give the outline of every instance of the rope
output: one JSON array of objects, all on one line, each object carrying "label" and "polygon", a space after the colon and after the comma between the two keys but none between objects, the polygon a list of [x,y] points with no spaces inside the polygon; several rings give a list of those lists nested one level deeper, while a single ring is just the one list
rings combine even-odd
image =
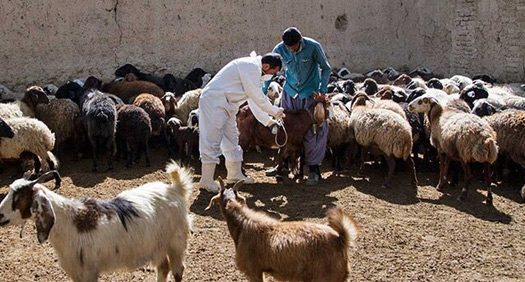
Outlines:
[{"label": "rope", "polygon": [[282,127],[283,130],[285,135],[285,140],[283,144],[279,144],[277,140],[279,131],[279,129],[278,129],[276,134],[275,135],[275,142],[279,148],[281,148],[285,146],[288,140],[288,135],[285,128],[284,123],[285,122],[281,119],[276,121],[278,126],[281,127]]}]

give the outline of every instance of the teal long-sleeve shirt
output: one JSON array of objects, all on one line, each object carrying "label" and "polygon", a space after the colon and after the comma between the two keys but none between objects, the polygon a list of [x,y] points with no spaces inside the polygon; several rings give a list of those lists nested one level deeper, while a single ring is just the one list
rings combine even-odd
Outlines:
[{"label": "teal long-sleeve shirt", "polygon": [[[286,68],[286,81],[283,87],[287,94],[293,97],[298,94],[301,99],[311,96],[315,92],[326,93],[329,79],[331,71],[331,67],[328,62],[325,54],[320,44],[313,39],[303,36],[300,49],[296,52],[292,52],[281,42],[274,47],[273,52],[280,54],[282,57],[283,64]],[[321,69],[321,75],[319,71]]]}]

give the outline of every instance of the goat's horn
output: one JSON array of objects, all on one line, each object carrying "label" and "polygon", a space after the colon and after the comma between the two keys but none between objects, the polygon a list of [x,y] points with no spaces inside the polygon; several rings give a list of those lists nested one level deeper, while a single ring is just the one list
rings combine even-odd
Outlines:
[{"label": "goat's horn", "polygon": [[50,180],[47,178],[51,175],[53,175],[55,180],[55,186],[54,190],[58,189],[60,187],[61,183],[61,179],[60,174],[55,170],[51,170],[53,171],[49,171],[43,174],[39,177],[33,181],[33,185],[37,183],[39,183],[44,182]]},{"label": "goat's horn", "polygon": [[220,197],[220,194],[218,194],[216,195],[210,199],[209,205],[205,208],[205,210],[209,210],[213,205],[216,200]]},{"label": "goat's horn", "polygon": [[238,181],[234,184],[233,189],[236,191],[238,191],[238,188],[243,185],[245,181],[241,179],[241,180]]},{"label": "goat's horn", "polygon": [[225,184],[222,178],[222,177],[219,176],[217,180],[219,181],[220,186],[221,190],[224,190],[225,188]]}]

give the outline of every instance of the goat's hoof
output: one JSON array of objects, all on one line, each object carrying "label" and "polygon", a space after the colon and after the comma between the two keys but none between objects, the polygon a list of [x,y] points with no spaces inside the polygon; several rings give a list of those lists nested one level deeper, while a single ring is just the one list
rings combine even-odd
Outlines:
[{"label": "goat's hoof", "polygon": [[149,162],[147,162],[146,165],[146,167],[151,167],[151,163]]},{"label": "goat's hoof", "polygon": [[284,178],[282,176],[278,175],[276,175],[276,178],[275,176],[277,183],[284,183]]}]

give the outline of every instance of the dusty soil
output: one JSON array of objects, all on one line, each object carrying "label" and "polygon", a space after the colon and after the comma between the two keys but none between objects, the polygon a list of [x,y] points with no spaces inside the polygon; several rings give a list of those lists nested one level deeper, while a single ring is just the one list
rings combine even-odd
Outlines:
[{"label": "dusty soil", "polygon": [[[265,151],[261,154],[251,152],[245,155],[247,173],[256,178],[257,184],[242,187],[241,192],[247,197],[249,206],[284,220],[301,220],[322,222],[327,207],[338,205],[353,215],[362,227],[356,249],[351,252],[351,281],[415,280],[420,281],[485,280],[525,281],[524,206],[515,191],[517,184],[500,184],[494,191],[494,209],[482,204],[486,193],[482,182],[474,181],[467,203],[457,201],[459,188],[446,188],[445,193],[437,192],[434,187],[437,182],[437,172],[418,172],[420,184],[417,188],[412,186],[407,172],[399,170],[392,188],[381,188],[385,168],[367,165],[364,178],[359,177],[354,167],[346,175],[336,176],[327,161],[323,166],[323,180],[318,187],[309,187],[301,183],[276,184],[275,180],[264,176],[264,170],[271,166],[271,151]],[[194,217],[193,234],[189,243],[184,281],[246,281],[234,264],[234,246],[217,207],[204,211],[212,195],[197,189],[195,184],[190,210]],[[60,170],[64,180],[58,193],[70,197],[79,198],[84,196],[110,198],[124,190],[154,180],[168,181],[163,171],[167,152],[154,150],[153,167],[145,168],[142,163],[131,169],[123,169],[123,162],[117,163],[115,171],[92,173],[90,159],[75,162],[66,158]],[[57,257],[49,243],[39,244],[36,238],[33,223],[29,221],[20,239],[20,227],[8,227],[0,229],[0,281],[68,281],[67,276],[58,264]],[[107,274],[101,277],[100,281],[156,281],[153,267],[144,268]],[[9,167],[0,177],[0,199],[7,193],[13,168]],[[219,166],[218,175],[225,176],[225,169]],[[200,169],[196,168],[194,180],[198,182]]]}]

